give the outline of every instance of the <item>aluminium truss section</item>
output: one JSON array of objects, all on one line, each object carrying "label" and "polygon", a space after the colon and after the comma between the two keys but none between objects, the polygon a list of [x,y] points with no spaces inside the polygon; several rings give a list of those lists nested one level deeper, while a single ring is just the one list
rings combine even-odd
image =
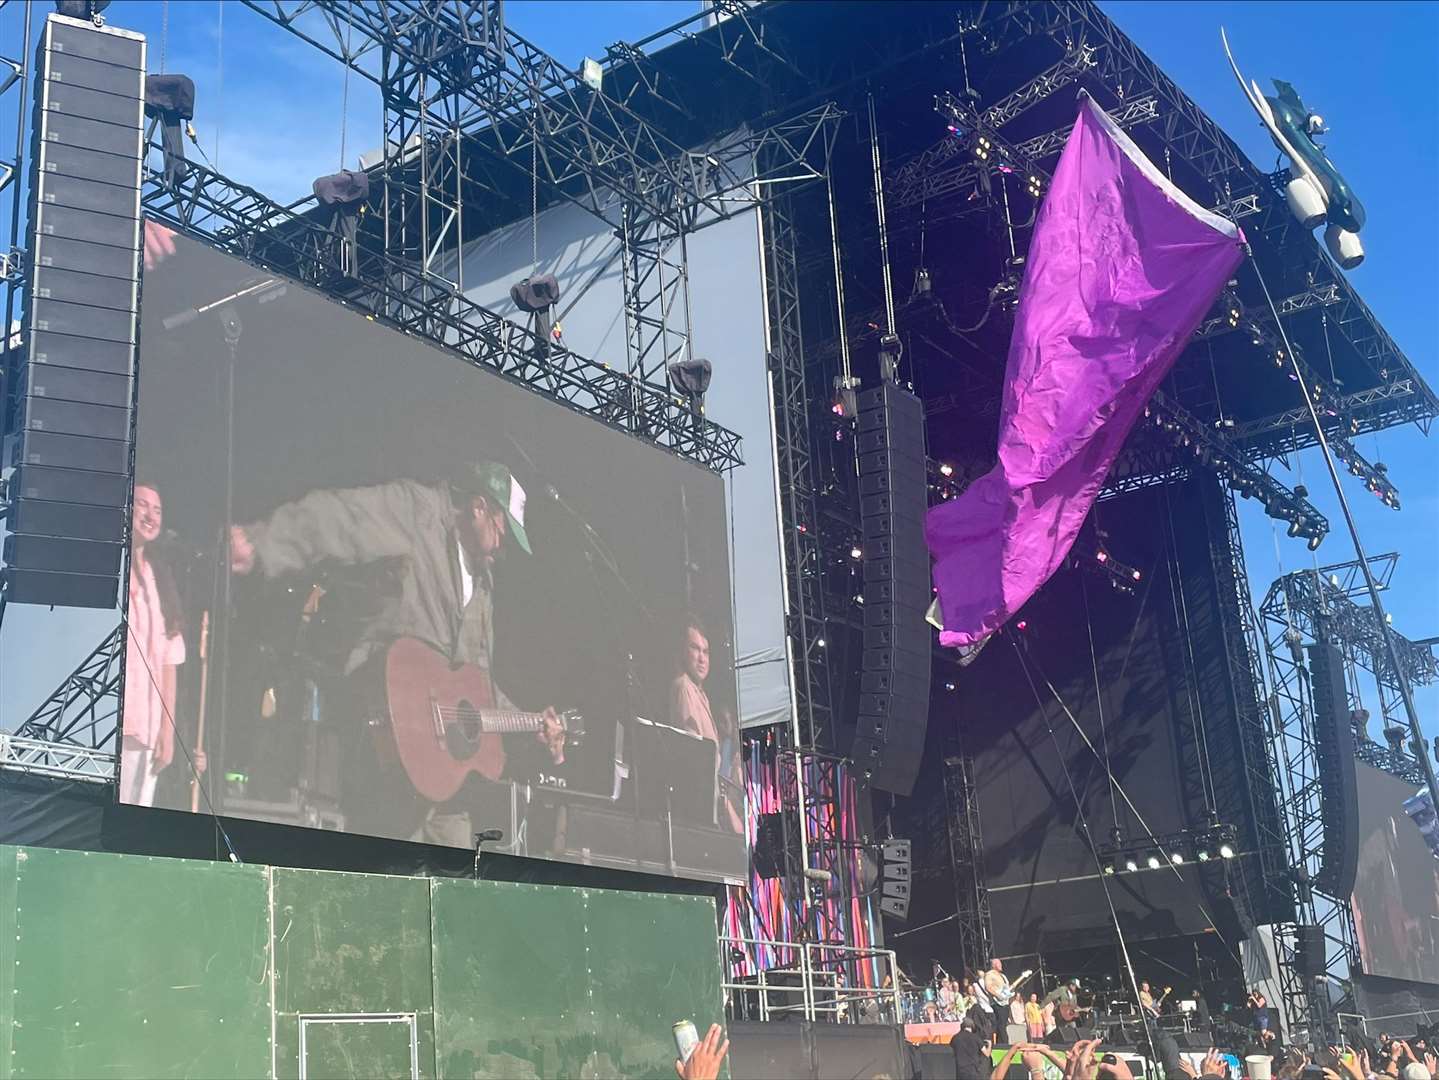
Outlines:
[{"label": "aluminium truss section", "polygon": [[832,700],[823,597],[823,558],[820,545],[809,422],[810,393],[807,388],[792,198],[787,192],[772,189],[760,212],[762,272],[766,301],[766,343],[776,438],[776,461],[784,554],[786,631],[792,677],[794,712],[791,737],[797,750],[831,746]]},{"label": "aluminium truss section", "polygon": [[[695,151],[680,145],[598,84],[594,86],[503,25],[495,0],[368,0],[245,0],[248,6],[380,85],[385,111],[385,246],[429,272],[444,248],[464,238],[467,168],[471,149],[530,179],[537,209],[540,188],[572,201],[614,226],[622,237],[629,373],[640,381],[668,387],[667,364],[689,356],[688,298],[683,236],[704,221],[721,219],[754,205],[752,162],[777,159],[772,142],[790,151],[791,160],[779,162],[774,178],[802,165],[816,139],[839,115],[832,105],[813,110],[724,147]],[[767,63],[775,53],[764,47],[754,57]],[[733,51],[726,60],[741,71]]]},{"label": "aluminium truss section", "polygon": [[972,761],[961,750],[944,760],[944,780],[951,865],[954,880],[956,921],[960,957],[963,964],[974,972],[983,970],[991,954],[990,905],[984,880],[983,865],[984,850],[977,802],[973,780]]},{"label": "aluminium truss section", "polygon": [[114,778],[118,749],[118,729],[123,676],[124,622],[116,626],[47,698],[11,735],[0,735],[0,768],[87,781],[111,782]]},{"label": "aluminium truss section", "polygon": [[[1245,233],[1265,240],[1254,252],[1272,280],[1333,292],[1334,300],[1328,308],[1331,329],[1354,353],[1372,380],[1372,389],[1401,379],[1410,383],[1408,392],[1372,396],[1350,411],[1364,433],[1411,420],[1426,426],[1439,412],[1439,400],[1307,229],[1303,229],[1290,212],[1283,197],[1222,130],[1090,0],[1046,0],[1040,3],[1011,0],[986,6],[976,28],[983,34],[989,26],[1010,41],[1017,35],[1047,35],[1063,50],[1070,42],[1081,41],[1094,53],[1094,76],[1123,100],[1151,93],[1158,101],[1159,118],[1152,128],[1168,152],[1194,170],[1209,187],[1208,204],[1253,200],[1257,210],[1245,224]],[[1290,442],[1295,448],[1315,445],[1315,435],[1300,422],[1288,429]]]},{"label": "aluminium truss section", "polygon": [[191,162],[187,177],[174,187],[167,186],[159,173],[147,171],[141,193],[145,210],[152,217],[236,255],[324,290],[340,301],[403,331],[430,340],[477,366],[492,370],[621,430],[625,430],[718,472],[741,463],[739,438],[736,434],[706,420],[696,425],[685,403],[658,387],[641,384],[624,372],[594,363],[511,322],[457,292],[453,285],[385,252],[365,252],[358,279],[349,276],[329,230],[314,219],[281,206],[203,166]]},{"label": "aluminium truss section", "polygon": [[1212,565],[1218,590],[1218,603],[1228,680],[1233,689],[1243,775],[1244,817],[1251,823],[1259,870],[1255,873],[1242,864],[1238,870],[1255,922],[1277,920],[1292,909],[1287,823],[1275,797],[1276,777],[1280,775],[1265,698],[1263,651],[1250,592],[1235,498],[1216,483],[1206,485],[1203,495]]}]

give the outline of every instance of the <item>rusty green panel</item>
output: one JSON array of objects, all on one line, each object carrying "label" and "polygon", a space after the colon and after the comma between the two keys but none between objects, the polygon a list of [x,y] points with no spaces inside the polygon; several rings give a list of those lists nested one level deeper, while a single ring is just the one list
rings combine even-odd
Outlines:
[{"label": "rusty green panel", "polygon": [[418,1026],[413,1015],[389,1017],[328,1017],[303,1019],[300,1052],[307,1080],[406,1080],[419,1072],[419,1049]]},{"label": "rusty green panel", "polygon": [[693,1020],[702,1036],[711,1023],[724,1023],[716,911],[713,901],[707,898],[607,891],[588,891],[586,949],[590,969],[591,1003],[595,1020],[597,1076],[673,1078],[675,1054],[672,1026],[677,1020]]},{"label": "rusty green panel", "polygon": [[438,1075],[456,1080],[528,1080],[580,1076],[594,1046],[585,949],[585,898],[579,890],[511,883],[437,880],[432,883],[432,902]]},{"label": "rusty green panel", "polygon": [[10,1075],[15,1078],[168,1077],[261,1077],[270,1073],[267,878],[264,867],[32,848],[8,849],[0,865],[13,872],[13,907],[6,904],[5,931],[11,942],[2,958],[9,965]]},{"label": "rusty green panel", "polygon": [[[434,1034],[428,882],[424,879],[281,869],[273,872],[273,928],[276,1053],[275,1075],[279,1078],[299,1077],[301,1026],[322,1040],[326,1066],[341,1069],[346,1059],[363,1063],[378,1039],[388,1048],[394,1039],[394,1018],[414,1024],[417,1076],[434,1076]],[[355,1075],[382,1075],[371,1071]]]}]

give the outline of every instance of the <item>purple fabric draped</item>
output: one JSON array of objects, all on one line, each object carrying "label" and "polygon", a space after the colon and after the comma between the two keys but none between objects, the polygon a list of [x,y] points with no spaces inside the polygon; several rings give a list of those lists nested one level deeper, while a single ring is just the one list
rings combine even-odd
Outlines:
[{"label": "purple fabric draped", "polygon": [[1037,220],[1008,358],[996,466],[953,500],[929,510],[926,527],[943,624],[942,645],[972,646],[1003,625],[1062,564],[1131,427],[1242,257],[1242,235],[1233,224],[1198,205],[1168,181],[1097,105],[1085,98]]}]

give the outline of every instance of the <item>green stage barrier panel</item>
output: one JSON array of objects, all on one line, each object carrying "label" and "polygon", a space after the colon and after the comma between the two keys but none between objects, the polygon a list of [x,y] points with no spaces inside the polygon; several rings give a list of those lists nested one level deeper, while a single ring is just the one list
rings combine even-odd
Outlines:
[{"label": "green stage barrier panel", "polygon": [[431,974],[429,883],[427,879],[282,869],[273,869],[273,898],[276,1076],[285,1080],[396,1080],[434,1077],[434,1007]]},{"label": "green stage barrier panel", "polygon": [[489,882],[323,872],[33,848],[0,847],[0,1080],[27,1078],[376,1078],[538,1078],[672,1077],[672,1023],[692,1018],[702,1031],[723,1014],[714,904],[705,898]]},{"label": "green stage barrier panel", "polygon": [[0,1077],[90,1078],[105,1077],[263,1077],[271,1073],[268,876],[264,867],[31,848],[0,849]]}]

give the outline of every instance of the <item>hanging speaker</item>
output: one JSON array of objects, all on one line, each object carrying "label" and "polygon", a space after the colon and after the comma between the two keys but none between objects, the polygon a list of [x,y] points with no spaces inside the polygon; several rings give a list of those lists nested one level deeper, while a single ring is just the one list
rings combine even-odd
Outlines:
[{"label": "hanging speaker", "polygon": [[128,508],[132,449],[131,418],[138,335],[145,46],[143,35],[57,14],[47,18],[36,54],[27,287],[21,325],[21,346],[6,353],[4,416],[12,465],[5,574],[9,602],[111,608],[117,598]]},{"label": "hanging speaker", "polygon": [[1319,643],[1308,646],[1315,749],[1318,770],[1323,843],[1315,884],[1329,895],[1349,896],[1354,889],[1358,858],[1358,798],[1354,751],[1354,739],[1346,688],[1343,656],[1334,644]]},{"label": "hanging speaker", "polygon": [[[873,787],[905,795],[912,791],[923,753],[928,713],[932,638],[923,616],[931,598],[929,558],[922,530],[927,503],[923,407],[918,398],[887,381],[859,395],[858,434],[865,609],[859,709],[851,758]],[[907,913],[908,883],[885,897]]]}]

